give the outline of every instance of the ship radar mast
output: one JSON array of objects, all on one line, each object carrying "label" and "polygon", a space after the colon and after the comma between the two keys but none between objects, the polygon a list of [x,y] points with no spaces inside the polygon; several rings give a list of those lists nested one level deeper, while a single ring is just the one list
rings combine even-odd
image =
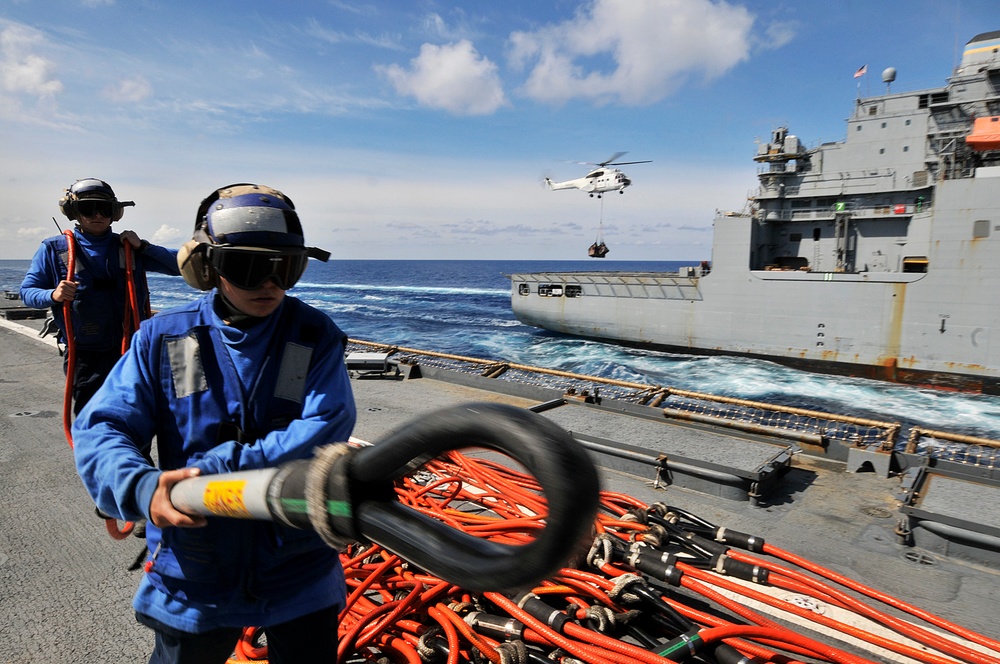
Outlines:
[{"label": "ship radar mast", "polygon": [[886,92],[888,95],[891,91],[891,83],[895,81],[897,72],[894,67],[889,67],[884,69],[882,73],[882,80],[886,85]]}]

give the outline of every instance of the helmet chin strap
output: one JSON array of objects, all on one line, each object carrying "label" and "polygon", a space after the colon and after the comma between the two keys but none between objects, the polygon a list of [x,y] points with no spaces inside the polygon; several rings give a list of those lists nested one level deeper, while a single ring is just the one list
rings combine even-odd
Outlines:
[{"label": "helmet chin strap", "polygon": [[266,317],[258,317],[247,314],[238,309],[234,304],[229,301],[221,291],[217,291],[215,300],[213,304],[215,313],[228,325],[242,330],[246,330],[264,319]]},{"label": "helmet chin strap", "polygon": [[103,233],[98,234],[85,229],[81,223],[77,222],[75,229],[88,236],[93,237],[100,237],[102,238],[108,235],[111,231],[111,221],[108,226]]}]

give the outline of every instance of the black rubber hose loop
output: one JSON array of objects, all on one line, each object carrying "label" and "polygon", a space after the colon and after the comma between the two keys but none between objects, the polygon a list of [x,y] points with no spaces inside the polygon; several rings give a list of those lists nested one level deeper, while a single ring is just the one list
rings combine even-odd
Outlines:
[{"label": "black rubber hose loop", "polygon": [[[503,404],[473,403],[433,412],[372,446],[363,448],[351,458],[348,473],[351,480],[354,515],[358,530],[367,538],[389,549],[431,573],[473,592],[511,590],[541,580],[563,566],[591,530],[598,506],[599,484],[597,472],[587,452],[570,434],[541,415]],[[492,449],[519,462],[538,482],[547,501],[548,514],[544,528],[525,546],[502,545],[469,535],[392,500],[374,498],[358,500],[355,490],[383,485],[411,472],[417,464],[444,452],[473,447]]]}]

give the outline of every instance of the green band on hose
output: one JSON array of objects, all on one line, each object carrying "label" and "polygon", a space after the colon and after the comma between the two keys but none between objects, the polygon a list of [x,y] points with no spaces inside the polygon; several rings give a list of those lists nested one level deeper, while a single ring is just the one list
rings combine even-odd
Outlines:
[{"label": "green band on hose", "polygon": [[694,654],[698,643],[701,642],[701,638],[699,634],[690,635],[686,640],[682,640],[658,652],[657,654],[663,657],[669,658],[670,655],[678,651],[684,650],[689,651],[690,654]]},{"label": "green band on hose", "polygon": [[349,502],[343,501],[327,500],[327,513],[333,516],[348,518],[351,518],[353,513]]},{"label": "green band on hose", "polygon": [[[351,504],[345,501],[341,501],[327,500],[327,513],[333,516],[350,518],[352,515]],[[303,514],[307,514],[306,499],[281,498],[281,502],[282,510],[287,513]]]}]

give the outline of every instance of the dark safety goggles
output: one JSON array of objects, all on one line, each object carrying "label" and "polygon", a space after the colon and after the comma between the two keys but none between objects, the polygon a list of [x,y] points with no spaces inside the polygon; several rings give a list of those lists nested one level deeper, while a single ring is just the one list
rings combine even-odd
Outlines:
[{"label": "dark safety goggles", "polygon": [[77,210],[80,216],[93,217],[99,214],[104,217],[110,219],[112,215],[113,206],[111,201],[105,200],[100,200],[89,199],[85,200],[81,200],[77,202]]},{"label": "dark safety goggles", "polygon": [[272,280],[283,290],[288,290],[297,282],[304,272],[308,261],[307,249],[303,247],[288,247],[280,250],[248,247],[209,246],[206,251],[208,260],[217,273],[239,289],[253,290]]}]

